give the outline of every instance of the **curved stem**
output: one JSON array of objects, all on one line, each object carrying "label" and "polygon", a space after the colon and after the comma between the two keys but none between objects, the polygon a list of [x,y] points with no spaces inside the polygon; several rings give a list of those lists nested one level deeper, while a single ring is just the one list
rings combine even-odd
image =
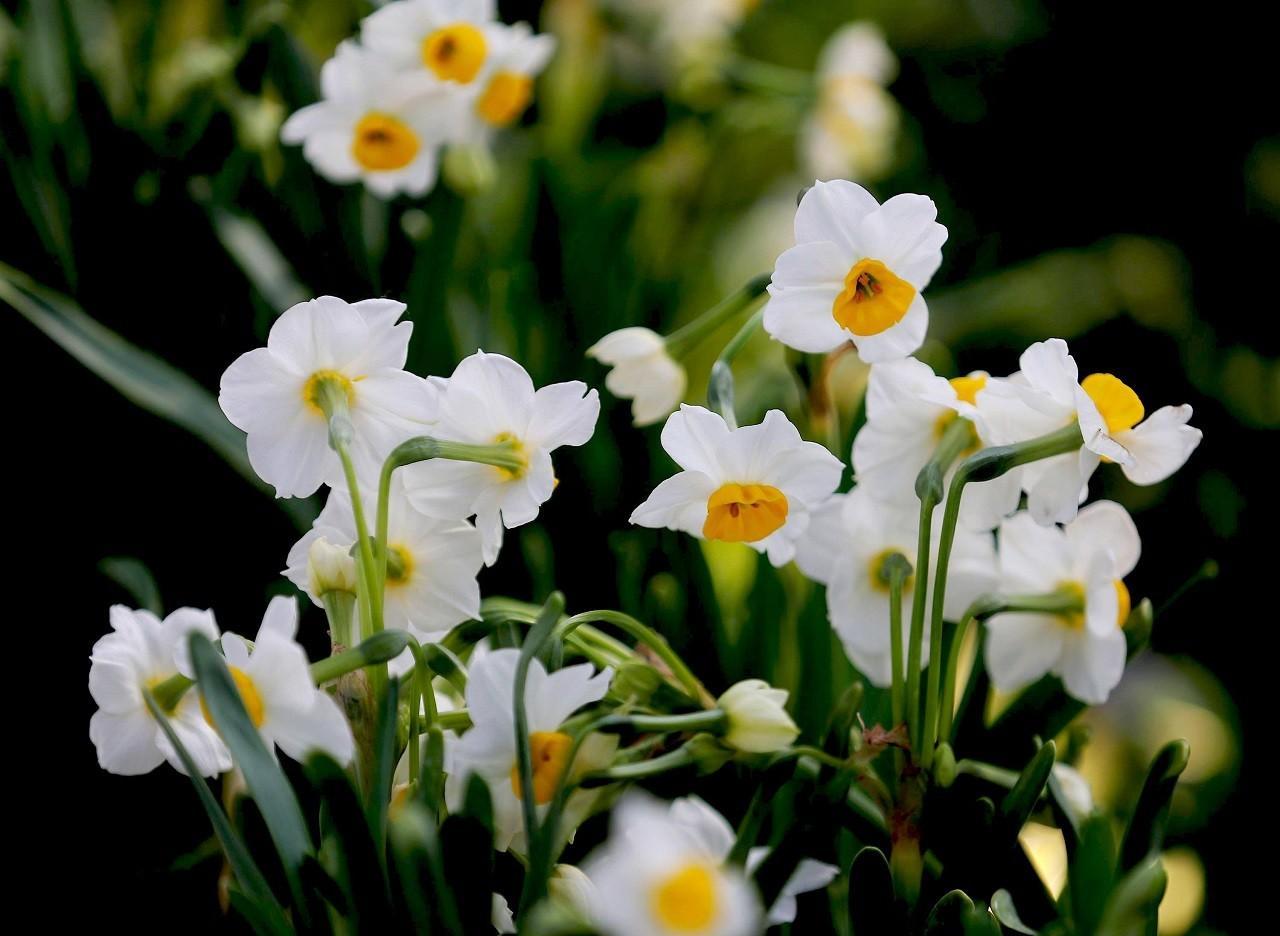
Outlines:
[{"label": "curved stem", "polygon": [[734,382],[731,365],[733,360],[762,323],[764,308],[757,310],[725,347],[713,365],[708,383],[707,398],[709,408],[720,415],[731,430],[738,428],[734,406]]},{"label": "curved stem", "polygon": [[688,666],[661,635],[635,618],[622,612],[607,610],[597,610],[577,614],[562,622],[558,630],[562,639],[581,625],[591,621],[598,621],[612,624],[648,647],[665,663],[690,697],[705,707],[714,707],[715,701]]},{"label": "curved stem", "polygon": [[771,279],[771,274],[761,274],[708,310],[666,337],[665,342],[668,353],[675,356],[687,350],[737,315],[764,294]]}]

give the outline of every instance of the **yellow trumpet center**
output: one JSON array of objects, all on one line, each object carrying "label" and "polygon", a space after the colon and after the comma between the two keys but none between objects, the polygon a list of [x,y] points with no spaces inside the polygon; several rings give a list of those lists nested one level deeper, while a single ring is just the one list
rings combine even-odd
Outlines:
[{"label": "yellow trumpet center", "polygon": [[[235,666],[227,666],[237,691],[254,727],[260,727],[264,720],[264,707],[262,699],[251,677]],[[201,694],[200,703],[202,712],[206,721],[216,728],[203,696]]]},{"label": "yellow trumpet center", "polygon": [[460,22],[442,27],[429,34],[423,42],[421,51],[423,63],[440,79],[464,84],[472,81],[479,72],[485,61],[487,50],[486,40],[480,29],[468,23]]},{"label": "yellow trumpet center", "polygon": [[1123,628],[1131,612],[1131,595],[1125,583],[1120,579],[1115,579],[1114,584],[1117,595],[1118,603],[1117,626]]},{"label": "yellow trumpet center", "polygon": [[335,370],[327,369],[314,372],[308,377],[303,386],[302,395],[304,401],[310,409],[321,415],[325,415],[321,400],[321,393],[334,386],[345,394],[349,406],[354,400],[354,385],[352,380],[345,375]]},{"label": "yellow trumpet center", "polygon": [[396,117],[387,114],[368,113],[355,126],[352,154],[357,163],[365,169],[373,171],[388,171],[401,169],[410,164],[418,153],[421,145],[417,134],[406,124]]},{"label": "yellow trumpet center", "polygon": [[732,542],[757,542],[785,525],[788,513],[788,501],[782,491],[771,485],[727,483],[716,490],[708,500],[707,515],[703,529],[704,538]]},{"label": "yellow trumpet center", "polygon": [[718,907],[715,871],[703,864],[691,863],[659,881],[653,889],[651,895],[651,907],[653,915],[667,930],[678,932],[696,932],[706,928],[716,919]]},{"label": "yellow trumpet center", "polygon": [[400,544],[388,544],[388,556],[386,582],[388,587],[402,586],[409,582],[414,572],[415,562],[413,555],[407,548]]},{"label": "yellow trumpet center", "polygon": [[1108,373],[1097,373],[1087,376],[1081,383],[1081,387],[1096,405],[1106,425],[1109,435],[1130,429],[1144,418],[1145,412],[1144,405],[1136,392],[1118,378]]},{"label": "yellow trumpet center", "polygon": [[532,97],[533,83],[531,78],[517,73],[500,71],[489,82],[476,104],[477,113],[489,124],[500,127],[510,125],[527,107]]},{"label": "yellow trumpet center", "polygon": [[856,336],[872,336],[882,333],[901,321],[915,298],[916,291],[913,286],[893,273],[882,261],[864,258],[854,265],[846,277],[844,289],[834,301],[832,313],[837,323]]},{"label": "yellow trumpet center", "polygon": [[[899,554],[899,550],[888,548],[876,554],[868,564],[868,571],[871,584],[874,589],[887,595],[891,593],[890,580],[889,574],[885,567],[889,558],[895,554]],[[913,587],[914,581],[914,572],[905,578],[903,582],[903,594],[909,593]]]},{"label": "yellow trumpet center", "polygon": [[[509,468],[498,466],[493,466],[496,471],[500,473],[503,480],[515,480],[524,476],[528,467],[528,456],[522,441],[510,432],[501,432],[492,439],[494,444],[513,443],[514,454],[519,458],[522,464],[517,468]],[[555,483],[558,487],[558,478]]]},{"label": "yellow trumpet center", "polygon": [[[1117,597],[1117,627],[1122,629],[1131,612],[1131,598],[1128,588],[1121,579],[1116,579],[1113,583]],[[1078,612],[1069,612],[1061,615],[1064,625],[1072,630],[1083,630],[1085,626],[1085,614],[1083,610]],[[1077,597],[1084,608],[1086,594],[1084,586],[1078,582],[1071,581],[1059,584],[1059,590]]]},{"label": "yellow trumpet center", "polygon": [[[529,737],[533,775],[534,798],[537,805],[545,805],[552,799],[560,780],[568,766],[568,761],[572,743],[570,736],[561,732],[533,732]],[[510,777],[513,791],[517,798],[524,798],[518,763],[512,767]]]},{"label": "yellow trumpet center", "polygon": [[976,406],[976,395],[987,386],[988,378],[986,374],[975,374],[950,379],[949,383],[955,392],[958,400]]}]

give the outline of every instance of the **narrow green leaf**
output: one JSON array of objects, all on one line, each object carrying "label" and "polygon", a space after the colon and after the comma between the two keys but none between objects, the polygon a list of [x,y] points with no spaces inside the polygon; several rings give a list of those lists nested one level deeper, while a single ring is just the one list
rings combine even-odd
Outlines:
[{"label": "narrow green leaf", "polygon": [[462,810],[448,817],[441,827],[440,834],[442,852],[445,858],[445,871],[449,889],[457,906],[463,933],[482,933],[491,926],[494,862],[492,817],[492,805],[487,782],[473,773],[468,781]]},{"label": "narrow green leaf", "polygon": [[230,211],[205,199],[205,206],[212,226],[219,241],[250,283],[272,309],[279,313],[308,298],[312,295],[298,280],[294,271],[268,234],[256,220]]},{"label": "narrow green leaf", "polygon": [[901,906],[896,900],[888,858],[881,850],[871,845],[861,849],[855,856],[849,872],[849,917],[852,936],[879,936],[883,934],[903,932],[905,923]]},{"label": "narrow green leaf", "polygon": [[1149,855],[1160,851],[1168,821],[1171,800],[1178,780],[1189,760],[1190,748],[1185,740],[1176,740],[1164,746],[1153,759],[1121,845],[1119,870],[1123,872],[1135,867]]},{"label": "narrow green leaf", "polygon": [[993,894],[990,901],[990,909],[997,920],[1004,929],[1020,936],[1038,936],[1038,931],[1023,923],[1019,916],[1012,896],[1007,890],[1001,889]]},{"label": "narrow green leaf", "polygon": [[924,927],[924,936],[999,936],[999,926],[987,910],[976,906],[968,896],[959,890],[952,890],[939,899],[931,911]]},{"label": "narrow green leaf", "polygon": [[101,560],[98,565],[99,570],[106,576],[119,585],[129,594],[137,608],[146,609],[159,616],[163,616],[163,606],[158,586],[152,574],[146,565],[138,559],[130,557],[109,557]]},{"label": "narrow green leaf", "polygon": [[387,811],[396,761],[397,726],[400,692],[400,680],[393,679],[388,682],[379,703],[376,734],[374,740],[373,774],[367,786],[366,816],[374,837],[378,853],[382,855],[385,844]]},{"label": "narrow green leaf", "polygon": [[[400,880],[400,897],[409,908],[416,921],[420,912],[426,913],[427,924],[418,926],[415,931],[427,933],[438,930],[453,934],[463,934],[455,900],[448,886],[444,868],[444,858],[434,816],[418,804],[410,804],[398,811],[390,826],[390,838]],[[421,911],[415,907],[419,893],[424,906]]]},{"label": "narrow green leaf", "polygon": [[1080,826],[1077,848],[1068,869],[1068,889],[1064,897],[1069,903],[1075,933],[1079,936],[1093,936],[1101,919],[1115,880],[1115,845],[1109,819],[1101,814],[1095,814],[1086,819]]},{"label": "narrow green leaf", "polygon": [[997,834],[1011,840],[1016,839],[1018,833],[1036,806],[1048,780],[1056,755],[1056,748],[1053,741],[1049,741],[1040,748],[1020,775],[1014,787],[1002,799],[997,820]]},{"label": "narrow green leaf", "polygon": [[1137,865],[1115,887],[1096,932],[1096,936],[1142,936],[1151,930],[1167,885],[1167,875],[1158,855],[1153,855]]},{"label": "narrow green leaf", "polygon": [[337,847],[334,851],[337,859],[341,887],[346,896],[347,912],[354,929],[378,933],[389,925],[390,913],[387,884],[382,871],[386,860],[376,844],[372,829],[346,771],[331,758],[320,752],[309,758],[305,768],[307,776],[322,798]]}]

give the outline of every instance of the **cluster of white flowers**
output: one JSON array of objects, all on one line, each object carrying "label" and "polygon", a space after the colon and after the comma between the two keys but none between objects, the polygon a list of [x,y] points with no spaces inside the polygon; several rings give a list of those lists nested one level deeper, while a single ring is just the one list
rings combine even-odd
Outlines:
[{"label": "cluster of white flowers", "polygon": [[494,0],[396,0],[371,13],[361,24],[360,41],[346,40],[321,70],[322,100],[296,111],[281,128],[284,142],[303,145],[306,158],[320,174],[337,183],[361,181],[373,193],[385,198],[401,193],[419,197],[435,185],[442,148],[489,145],[495,132],[516,122],[532,100],[534,78],[544,69],[554,50],[553,37],[534,34],[527,24],[506,25],[497,20]]}]

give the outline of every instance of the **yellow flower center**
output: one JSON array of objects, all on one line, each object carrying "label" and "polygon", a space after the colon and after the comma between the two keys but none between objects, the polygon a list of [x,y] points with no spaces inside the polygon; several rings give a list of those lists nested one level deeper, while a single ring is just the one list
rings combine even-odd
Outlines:
[{"label": "yellow flower center", "polygon": [[[1121,579],[1117,579],[1113,582],[1117,597],[1118,608],[1117,615],[1117,627],[1122,629],[1127,620],[1131,611],[1131,597],[1127,587]],[[1071,581],[1060,583],[1058,590],[1069,594],[1079,600],[1083,609],[1086,599],[1086,592],[1082,583]],[[1085,614],[1083,610],[1076,612],[1069,612],[1061,615],[1064,625],[1072,630],[1083,630],[1085,626]]]},{"label": "yellow flower center", "polygon": [[[533,775],[534,799],[539,806],[550,802],[567,767],[572,741],[570,736],[561,732],[533,732],[529,737]],[[519,767],[518,763],[512,767],[510,778],[513,791],[517,798],[523,798]]]},{"label": "yellow flower center", "polygon": [[1118,605],[1117,625],[1122,628],[1126,623],[1131,612],[1131,597],[1128,589],[1124,582],[1119,578],[1114,581],[1114,586],[1117,593]]},{"label": "yellow flower center", "polygon": [[419,152],[420,142],[416,133],[400,119],[387,114],[368,113],[358,122],[355,128],[352,152],[354,158],[365,170],[382,171],[398,170],[410,164]]},{"label": "yellow flower center", "polygon": [[510,124],[526,109],[532,97],[533,82],[531,78],[517,73],[501,71],[493,76],[477,102],[476,108],[479,115],[489,124],[500,127]]},{"label": "yellow flower center", "polygon": [[884,332],[902,320],[916,295],[915,288],[889,270],[883,262],[873,259],[863,259],[853,266],[846,277],[844,289],[834,301],[832,313],[836,322],[856,336],[872,336]]},{"label": "yellow flower center", "polygon": [[[886,566],[888,559],[895,554],[899,554],[899,550],[888,548],[875,555],[868,564],[868,571],[871,584],[874,589],[885,594],[890,594],[890,576]],[[903,593],[905,594],[912,589],[914,581],[914,572],[905,578],[903,582]]]},{"label": "yellow flower center", "polygon": [[976,395],[987,386],[988,378],[985,374],[972,375],[953,378],[948,381],[955,392],[958,400],[976,406]]},{"label": "yellow flower center", "polygon": [[716,490],[709,498],[703,532],[704,538],[732,542],[757,542],[785,525],[788,513],[787,497],[777,488],[769,485],[728,483]]},{"label": "yellow flower center", "polygon": [[[495,436],[492,441],[496,444],[511,443],[513,447],[513,453],[521,460],[521,466],[515,469],[498,466],[492,466],[502,476],[503,480],[515,480],[524,476],[528,467],[528,457],[524,446],[520,439],[510,432],[502,432]],[[555,483],[558,487],[558,478]]]},{"label": "yellow flower center", "polygon": [[345,395],[349,406],[354,400],[354,388],[353,381],[338,371],[328,369],[315,372],[308,377],[303,386],[302,397],[307,406],[324,417],[325,413],[321,398],[321,394],[327,390],[334,388],[340,389]]},{"label": "yellow flower center", "polygon": [[484,63],[487,51],[486,42],[482,31],[469,23],[459,22],[434,30],[423,42],[421,51],[423,63],[441,80],[468,83],[476,77]]},{"label": "yellow flower center", "polygon": [[[260,727],[264,720],[264,707],[262,699],[252,679],[238,667],[227,666],[237,691],[254,727]],[[206,722],[215,727],[213,719],[202,694],[200,700],[201,708]]]},{"label": "yellow flower center", "polygon": [[718,907],[717,883],[714,869],[699,863],[691,863],[672,874],[660,880],[651,892],[651,907],[653,915],[667,930],[679,932],[696,932],[709,927],[716,918]]},{"label": "yellow flower center", "polygon": [[409,582],[414,572],[415,562],[413,555],[402,544],[388,544],[388,555],[386,583],[388,587],[402,586]]},{"label": "yellow flower center", "polygon": [[1144,405],[1134,390],[1112,374],[1106,373],[1097,373],[1087,376],[1081,383],[1081,387],[1096,405],[1104,421],[1109,435],[1130,429],[1144,418],[1145,412]]}]

